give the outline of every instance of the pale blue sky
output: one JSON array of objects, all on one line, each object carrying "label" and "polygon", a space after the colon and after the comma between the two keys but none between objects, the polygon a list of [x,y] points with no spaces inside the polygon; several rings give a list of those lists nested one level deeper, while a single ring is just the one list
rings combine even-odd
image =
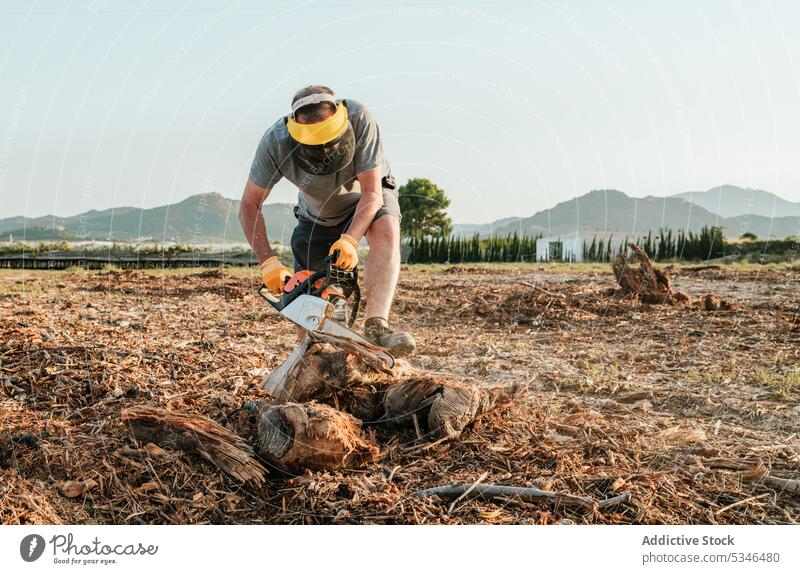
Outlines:
[{"label": "pale blue sky", "polygon": [[[256,144],[265,129],[287,111],[292,92],[306,84],[323,83],[369,106],[380,123],[387,156],[401,182],[416,176],[432,178],[452,199],[451,213],[457,222],[484,222],[511,215],[527,215],[594,188],[617,188],[633,196],[664,195],[729,183],[766,189],[800,202],[800,70],[799,3],[792,1],[652,1],[637,0],[392,2],[376,0],[225,2],[166,0],[140,3],[109,0],[62,2],[47,0],[0,2],[0,216],[62,214],[126,205],[148,207],[174,202],[199,192],[217,191],[228,197],[240,196]],[[268,201],[293,201],[297,193],[286,183],[278,186]]]}]

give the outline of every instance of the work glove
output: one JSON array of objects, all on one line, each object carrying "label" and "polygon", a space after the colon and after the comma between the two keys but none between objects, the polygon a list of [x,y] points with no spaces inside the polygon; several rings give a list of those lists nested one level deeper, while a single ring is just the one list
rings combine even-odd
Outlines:
[{"label": "work glove", "polygon": [[345,271],[351,270],[357,266],[358,262],[358,256],[357,251],[358,243],[352,236],[343,233],[340,238],[330,247],[329,255],[333,255],[335,251],[339,252],[338,257],[334,263],[335,266]]},{"label": "work glove", "polygon": [[260,267],[263,283],[271,293],[278,295],[282,292],[284,284],[291,276],[291,272],[281,263],[277,256],[273,256],[263,262]]}]

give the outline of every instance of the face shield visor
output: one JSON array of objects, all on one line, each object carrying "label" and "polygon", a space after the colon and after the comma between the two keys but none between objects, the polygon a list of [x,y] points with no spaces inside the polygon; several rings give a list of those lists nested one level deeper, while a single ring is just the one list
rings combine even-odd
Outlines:
[{"label": "face shield visor", "polygon": [[[292,157],[303,170],[314,175],[328,175],[338,172],[352,162],[355,152],[355,136],[347,114],[347,108],[343,102],[337,102],[330,94],[313,94],[294,102],[292,116],[287,117],[287,128],[291,137],[296,143],[292,151]],[[295,112],[303,106],[322,102],[330,102],[336,105],[336,112],[325,120],[310,124],[302,124],[297,122],[294,117]]]}]

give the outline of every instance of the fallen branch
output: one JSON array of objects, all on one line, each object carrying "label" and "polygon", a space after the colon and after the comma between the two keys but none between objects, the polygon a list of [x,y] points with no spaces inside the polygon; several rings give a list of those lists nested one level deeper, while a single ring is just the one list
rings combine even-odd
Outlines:
[{"label": "fallen branch", "polygon": [[631,493],[628,491],[624,491],[616,496],[598,502],[598,508],[603,509],[630,502],[631,497]]},{"label": "fallen branch", "polygon": [[468,499],[481,498],[488,499],[501,497],[516,498],[529,502],[536,501],[545,501],[565,506],[578,507],[589,511],[595,506],[595,500],[589,497],[546,491],[533,487],[517,487],[472,483],[474,484],[453,484],[430,488],[416,493],[416,498],[424,498],[435,496],[448,500],[462,496]]},{"label": "fallen branch", "polygon": [[740,471],[743,479],[759,483],[784,493],[800,495],[800,479],[787,479],[770,475],[764,465],[759,461],[751,461],[717,458],[703,460],[703,464],[710,468],[719,468]]},{"label": "fallen branch", "polygon": [[537,285],[533,283],[523,281],[519,283],[530,288],[534,290],[554,298],[559,298],[563,299],[565,296],[564,294],[552,292]]},{"label": "fallen branch", "polygon": [[794,479],[786,479],[769,475],[762,477],[761,482],[765,485],[780,491],[800,495],[800,480]]},{"label": "fallen branch", "polygon": [[448,513],[452,513],[455,506],[458,502],[468,497],[468,496],[474,489],[481,484],[484,479],[489,475],[488,471],[485,471],[475,482],[460,495],[452,502],[448,508]]},{"label": "fallen branch", "polygon": [[713,264],[711,265],[706,265],[690,267],[684,267],[679,270],[682,272],[698,272],[708,270],[719,270],[723,268],[719,265]]},{"label": "fallen branch", "polygon": [[715,515],[719,515],[726,511],[731,509],[766,497],[772,495],[769,493],[765,493],[763,494],[746,498],[727,505],[714,512]]}]

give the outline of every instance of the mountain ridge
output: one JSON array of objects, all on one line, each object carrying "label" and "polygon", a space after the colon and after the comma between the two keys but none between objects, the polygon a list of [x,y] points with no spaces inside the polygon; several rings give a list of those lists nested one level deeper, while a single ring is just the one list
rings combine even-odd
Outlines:
[{"label": "mountain ridge", "polygon": [[725,218],[753,215],[767,217],[781,216],[779,217],[792,216],[800,217],[800,202],[792,202],[784,199],[771,192],[752,188],[744,188],[729,184],[724,184],[705,191],[692,191],[676,194],[672,196],[685,199]]},{"label": "mountain ridge", "polygon": [[[25,229],[41,229],[63,230],[76,236],[78,240],[94,240],[128,242],[133,241],[149,241],[197,244],[210,243],[246,243],[245,238],[238,220],[239,200],[227,198],[216,192],[208,192],[188,197],[176,203],[152,208],[137,208],[128,206],[103,210],[92,210],[67,217],[49,215],[32,218],[19,216],[0,219],[0,233],[7,239],[6,234],[11,233],[23,240]],[[295,223],[292,204],[284,203],[264,204],[262,211],[270,223],[268,233],[271,239],[287,243]]]},{"label": "mountain ridge", "polygon": [[[739,237],[742,233],[750,232],[760,236],[783,237],[800,234],[800,221],[794,216],[771,217],[750,213],[724,217],[686,199],[680,194],[663,197],[650,196],[634,198],[618,190],[610,189],[605,190],[595,189],[581,196],[560,202],[550,208],[539,211],[530,216],[513,218],[480,225],[473,224],[455,225],[454,230],[457,235],[471,235],[477,231],[482,237],[488,236],[489,231],[500,236],[515,232],[530,235],[541,234],[545,236],[576,232],[606,235],[614,233],[632,236],[644,235],[651,231],[655,232],[662,228],[698,232],[704,226],[723,226],[727,237]],[[787,204],[793,204],[772,195]]]},{"label": "mountain ridge", "polygon": [[[596,189],[525,217],[508,217],[484,224],[454,224],[454,234],[465,236],[479,235],[486,237],[491,234],[502,236],[510,233],[556,235],[572,232],[603,235],[614,234],[637,236],[664,228],[697,232],[704,226],[722,226],[727,237],[737,237],[748,231],[759,236],[780,238],[800,234],[800,204],[794,204],[762,190],[752,190],[726,185],[703,192],[688,192],[671,196],[634,198],[616,189]],[[26,239],[35,240],[45,237],[56,239],[131,242],[151,241],[164,243],[211,244],[245,244],[245,239],[238,220],[239,200],[227,198],[215,191],[191,196],[173,204],[144,209],[127,206],[102,210],[90,210],[70,217],[61,217],[50,215],[32,218],[17,216],[0,219],[0,239]],[[759,197],[759,210],[767,200],[774,205],[798,206],[798,214],[769,217],[758,213],[729,210],[730,216],[722,216],[685,197],[687,193],[692,200],[699,197],[706,203],[726,197]],[[270,240],[287,244],[296,221],[293,213],[294,205],[287,203],[267,204],[263,208]]]}]

